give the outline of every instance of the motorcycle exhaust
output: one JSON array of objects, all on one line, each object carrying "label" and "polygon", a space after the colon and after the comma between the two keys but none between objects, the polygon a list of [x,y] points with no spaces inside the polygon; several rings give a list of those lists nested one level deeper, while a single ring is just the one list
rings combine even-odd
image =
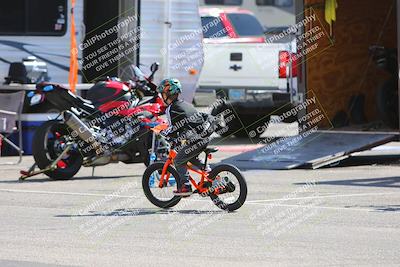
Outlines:
[{"label": "motorcycle exhaust", "polygon": [[84,163],[84,166],[87,167],[101,166],[106,165],[110,163],[118,163],[119,161],[123,161],[131,159],[130,158],[127,154],[123,153],[117,153],[115,154],[110,155],[95,157],[93,158]]},{"label": "motorcycle exhaust", "polygon": [[62,115],[66,124],[71,128],[73,132],[70,134],[74,137],[78,136],[84,141],[89,144],[95,149],[97,154],[99,154],[97,152],[101,145],[96,139],[96,138],[93,132],[83,121],[79,119],[76,115],[69,111],[63,111]]}]

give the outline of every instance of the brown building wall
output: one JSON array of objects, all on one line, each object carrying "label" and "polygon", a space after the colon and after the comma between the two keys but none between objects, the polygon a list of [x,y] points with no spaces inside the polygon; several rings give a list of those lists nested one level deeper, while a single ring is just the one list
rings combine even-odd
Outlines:
[{"label": "brown building wall", "polygon": [[[311,27],[318,25],[325,29],[326,35],[318,40],[318,48],[306,56],[307,93],[311,96],[311,91],[315,93],[322,107],[326,112],[331,121],[340,110],[349,113],[349,104],[351,96],[361,93],[365,95],[364,112],[368,121],[377,120],[375,98],[376,91],[379,86],[388,76],[383,70],[379,70],[371,59],[368,49],[371,44],[377,44],[393,48],[397,47],[396,36],[396,0],[338,0],[338,7],[336,11],[337,20],[333,24],[333,30],[331,40],[328,38],[330,34],[329,26],[325,20],[325,0],[305,0],[305,15],[316,14],[318,19]],[[323,126],[329,126],[328,121],[324,121]]]}]

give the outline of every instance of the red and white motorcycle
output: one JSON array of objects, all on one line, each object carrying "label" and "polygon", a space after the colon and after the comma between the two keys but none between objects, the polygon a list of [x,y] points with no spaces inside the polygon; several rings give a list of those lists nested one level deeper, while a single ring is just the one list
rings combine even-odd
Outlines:
[{"label": "red and white motorcycle", "polygon": [[[82,166],[93,167],[121,161],[125,163],[137,163],[142,162],[147,165],[153,161],[165,159],[168,155],[169,145],[163,137],[155,134],[149,129],[163,122],[160,116],[165,110],[164,104],[156,90],[157,86],[152,82],[154,74],[158,69],[158,64],[154,63],[151,67],[152,74],[146,78],[137,66],[132,67],[133,76],[131,81],[123,82],[116,78],[107,77],[97,82],[87,93],[87,100],[74,94],[69,90],[57,84],[47,83],[37,84],[35,93],[30,97],[45,99],[62,111],[56,119],[48,121],[36,129],[32,151],[36,163],[27,171],[21,171],[21,180],[40,173],[44,173],[52,179],[68,179],[73,177]],[[41,170],[35,171],[36,166]]]}]

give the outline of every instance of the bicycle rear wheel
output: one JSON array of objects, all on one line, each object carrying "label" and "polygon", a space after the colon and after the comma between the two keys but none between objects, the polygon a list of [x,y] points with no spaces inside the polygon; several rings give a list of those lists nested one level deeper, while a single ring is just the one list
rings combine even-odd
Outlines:
[{"label": "bicycle rear wheel", "polygon": [[146,198],[153,204],[158,207],[163,208],[170,208],[178,204],[182,197],[174,196],[173,190],[180,187],[180,183],[179,176],[176,170],[171,166],[168,167],[167,172],[170,176],[168,183],[164,183],[164,185],[161,189],[159,186],[159,182],[161,177],[162,170],[164,166],[164,162],[157,162],[148,166],[143,175],[142,181],[142,185]]},{"label": "bicycle rear wheel", "polygon": [[[212,169],[208,177],[212,179],[213,181],[210,192],[210,197],[215,205],[224,210],[233,211],[239,209],[244,203],[247,197],[247,184],[244,178],[239,169],[232,165],[226,164],[221,164]],[[224,188],[225,192],[220,194],[215,192],[217,188]]]}]

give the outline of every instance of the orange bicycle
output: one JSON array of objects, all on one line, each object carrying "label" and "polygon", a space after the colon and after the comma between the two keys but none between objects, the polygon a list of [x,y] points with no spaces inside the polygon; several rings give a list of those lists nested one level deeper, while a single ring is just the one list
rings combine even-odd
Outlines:
[{"label": "orange bicycle", "polygon": [[[214,148],[205,148],[204,152],[206,156],[204,164],[200,169],[188,162],[187,166],[188,170],[200,176],[199,183],[190,174],[189,179],[195,190],[193,193],[197,193],[204,197],[210,197],[214,204],[223,210],[232,211],[236,210],[244,204],[247,196],[247,185],[244,177],[235,166],[227,164],[219,164],[213,167],[211,171],[206,171],[207,160],[212,158],[212,153],[219,151]],[[170,208],[178,204],[182,197],[173,195],[173,191],[175,187],[180,188],[181,186],[179,175],[173,165],[177,152],[171,149],[166,162],[156,162],[148,166],[143,175],[142,184],[144,192],[148,200],[157,207],[164,208]]]}]

